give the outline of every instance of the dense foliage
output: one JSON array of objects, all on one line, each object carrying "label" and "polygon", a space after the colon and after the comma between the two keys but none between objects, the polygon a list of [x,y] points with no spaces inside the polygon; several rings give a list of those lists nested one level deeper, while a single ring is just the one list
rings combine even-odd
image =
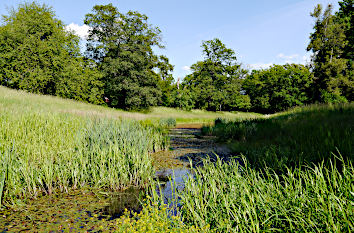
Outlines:
[{"label": "dense foliage", "polygon": [[3,16],[3,23],[0,27],[0,84],[11,88],[20,89],[36,93],[55,95],[68,98],[90,102],[98,104],[101,103],[101,89],[100,74],[96,71],[89,61],[84,60],[80,55],[79,42],[79,38],[70,32],[66,31],[62,22],[56,18],[52,9],[45,5],[39,5],[35,3],[30,4],[26,3],[18,7],[18,9],[11,11],[9,16]]},{"label": "dense foliage", "polygon": [[204,60],[196,63],[191,66],[192,74],[185,77],[183,83],[183,87],[189,90],[192,95],[191,99],[195,108],[211,110],[226,110],[249,109],[250,105],[248,96],[242,94],[241,90],[242,80],[246,74],[246,71],[242,69],[240,65],[236,63],[236,59],[235,52],[231,49],[227,48],[218,38],[203,42],[202,47],[203,48]]},{"label": "dense foliage", "polygon": [[202,109],[216,111],[253,111],[270,113],[284,110],[291,107],[312,103],[332,103],[353,101],[354,85],[354,60],[353,50],[354,38],[353,31],[354,19],[353,0],[344,0],[339,2],[339,11],[332,13],[333,5],[328,5],[325,9],[319,4],[311,14],[315,21],[314,30],[310,37],[310,42],[307,48],[313,54],[311,62],[306,66],[298,64],[275,65],[267,69],[249,71],[242,68],[241,64],[237,62],[235,51],[229,48],[218,39],[204,41],[201,46],[204,58],[191,66],[191,73],[175,84],[172,74],[173,68],[166,56],[156,54],[157,50],[163,48],[160,29],[148,23],[148,16],[135,11],[121,12],[111,4],[94,6],[91,13],[86,15],[84,23],[90,27],[84,57],[81,53],[79,44],[80,39],[71,32],[65,29],[65,25],[57,17],[51,7],[34,3],[21,4],[17,9],[10,11],[8,16],[3,16],[3,23],[0,27],[0,85],[32,92],[59,96],[99,104],[105,104],[111,107],[127,109],[143,109],[158,105],[186,109]]},{"label": "dense foliage", "polygon": [[243,84],[244,89],[251,99],[252,109],[256,111],[269,112],[282,111],[294,106],[300,106],[311,102],[310,92],[313,81],[313,76],[309,69],[303,65],[291,64],[284,65],[276,65],[264,70],[253,70],[249,76],[245,80]]},{"label": "dense foliage", "polygon": [[354,61],[353,49],[354,39],[353,35],[354,15],[354,0],[346,0],[339,2],[340,8],[336,14],[332,14],[332,5],[328,5],[324,11],[322,5],[318,5],[311,14],[316,20],[313,32],[310,37],[310,43],[306,49],[313,52],[312,64],[312,68],[315,78],[315,82],[313,88],[313,95],[314,101],[325,102],[342,102],[353,101],[354,85]]},{"label": "dense foliage", "polygon": [[93,9],[93,13],[87,14],[84,22],[91,27],[88,38],[87,55],[98,63],[99,68],[102,72],[104,76],[104,90],[105,94],[110,100],[110,106],[127,109],[144,108],[156,105],[160,103],[162,94],[161,90],[167,90],[166,85],[170,85],[171,77],[168,73],[174,68],[168,63],[168,59],[164,56],[158,56],[154,53],[153,48],[155,46],[162,48],[161,39],[161,33],[159,29],[148,24],[148,16],[136,12],[130,11],[125,14],[119,12],[117,8],[111,4],[107,5],[96,5]]}]

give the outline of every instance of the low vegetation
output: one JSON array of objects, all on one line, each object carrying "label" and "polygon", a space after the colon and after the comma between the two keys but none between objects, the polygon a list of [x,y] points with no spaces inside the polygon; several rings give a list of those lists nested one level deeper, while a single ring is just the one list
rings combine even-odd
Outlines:
[{"label": "low vegetation", "polygon": [[229,162],[219,158],[215,161],[205,160],[202,167],[192,168],[193,175],[186,180],[184,191],[177,192],[176,198],[182,202],[178,212],[184,223],[201,227],[208,226],[211,231],[222,232],[260,232],[275,231],[298,232],[349,232],[354,230],[353,200],[354,196],[353,189],[354,170],[353,163],[353,116],[354,104],[345,104],[343,105],[330,105],[310,106],[303,108],[297,108],[265,118],[232,121],[217,119],[214,126],[207,126],[203,128],[204,134],[215,135],[220,141],[229,142],[235,154],[235,158],[228,158]]},{"label": "low vegetation", "polygon": [[203,110],[196,110],[186,111],[178,109],[163,107],[153,107],[148,110],[142,111],[126,111],[75,101],[47,95],[43,95],[31,94],[27,92],[14,90],[1,86],[0,87],[0,110],[5,109],[19,109],[40,112],[44,112],[67,113],[72,115],[98,117],[111,118],[129,118],[137,120],[146,120],[156,124],[162,119],[167,119],[176,120],[176,124],[183,123],[212,123],[216,118],[237,119],[242,119],[258,117],[262,116],[262,114],[243,112],[211,112]]},{"label": "low vegetation", "polygon": [[219,141],[225,142],[229,142],[232,149],[235,153],[245,155],[252,166],[256,168],[270,167],[276,170],[280,170],[286,166],[295,166],[303,164],[319,163],[325,160],[327,161],[335,156],[332,155],[342,156],[346,160],[354,161],[353,140],[354,136],[353,129],[354,121],[353,123],[354,108],[354,104],[340,104],[338,105],[316,105],[300,108],[295,108],[287,112],[279,113],[267,118],[262,118],[247,120],[242,120],[232,121],[219,119],[215,121],[215,126],[207,126],[202,129],[202,133],[217,136]]}]

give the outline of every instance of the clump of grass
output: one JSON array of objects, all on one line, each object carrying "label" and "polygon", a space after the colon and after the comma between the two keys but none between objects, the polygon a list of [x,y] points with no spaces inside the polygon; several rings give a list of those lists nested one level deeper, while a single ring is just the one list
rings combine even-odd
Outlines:
[{"label": "clump of grass", "polygon": [[245,155],[253,167],[262,168],[265,164],[277,170],[281,170],[286,166],[296,166],[303,164],[317,163],[332,158],[332,153],[341,152],[344,158],[353,161],[353,148],[354,104],[343,104],[341,105],[316,105],[300,108],[296,108],[284,113],[277,114],[268,118],[262,118],[247,120],[230,121],[224,120],[218,120],[214,126],[205,127],[202,132],[217,136],[219,141],[227,142],[231,143],[232,150],[236,153]]},{"label": "clump of grass", "polygon": [[59,113],[52,113],[28,110],[21,112],[6,109],[0,113],[0,194],[3,203],[14,204],[21,199],[35,197],[42,194],[50,194],[57,191],[64,191],[86,187],[119,190],[131,185],[143,188],[152,178],[155,173],[149,153],[166,148],[168,142],[159,129],[151,125],[146,127],[134,120],[98,119],[81,116]]},{"label": "clump of grass", "polygon": [[219,159],[215,164],[208,160],[204,161],[204,167],[193,168],[193,176],[186,181],[185,188],[179,195],[182,203],[181,213],[184,223],[201,227],[208,226],[218,232],[344,232],[350,232],[354,230],[354,195],[353,191],[354,169],[352,163],[341,162],[339,171],[335,163],[326,167],[322,163],[311,168],[302,167],[293,169],[288,168],[284,174],[279,175],[269,168],[264,168],[263,172],[252,169],[247,165],[241,168],[236,160],[229,163],[224,163]]},{"label": "clump of grass", "polygon": [[161,118],[159,121],[159,123],[161,126],[171,128],[176,126],[176,119],[172,118]]}]

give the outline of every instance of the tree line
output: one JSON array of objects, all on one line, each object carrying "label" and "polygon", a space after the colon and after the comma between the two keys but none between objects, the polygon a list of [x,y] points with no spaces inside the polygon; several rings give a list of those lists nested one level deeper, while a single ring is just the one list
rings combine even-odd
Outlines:
[{"label": "tree line", "polygon": [[310,42],[307,48],[313,55],[309,65],[296,64],[274,65],[267,69],[248,71],[237,60],[235,51],[225,45],[217,38],[202,42],[202,52],[205,58],[191,66],[191,74],[186,76],[181,82],[175,82],[172,75],[173,67],[166,56],[156,54],[153,48],[164,48],[161,39],[161,29],[150,24],[146,15],[133,11],[122,13],[112,4],[94,6],[91,13],[86,14],[84,23],[90,27],[86,43],[85,52],[80,51],[80,38],[70,31],[66,30],[63,22],[57,18],[54,11],[51,7],[33,2],[19,5],[17,9],[11,10],[7,16],[3,16],[0,28],[0,85],[36,93],[53,95],[123,109],[140,109],[152,106],[161,106],[176,107],[189,110],[195,108],[216,111],[234,111],[238,110],[264,112],[282,111],[290,107],[313,103],[332,103],[353,101],[354,46],[354,0],[344,0],[339,2],[340,8],[335,14],[330,4],[325,9],[319,4],[311,14],[315,21],[314,31],[310,36]]}]

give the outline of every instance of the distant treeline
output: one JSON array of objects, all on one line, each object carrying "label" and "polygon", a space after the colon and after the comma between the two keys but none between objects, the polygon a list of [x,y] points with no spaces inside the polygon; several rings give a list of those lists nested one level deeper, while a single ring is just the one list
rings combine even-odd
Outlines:
[{"label": "distant treeline", "polygon": [[313,103],[353,102],[354,58],[354,0],[339,1],[340,9],[334,13],[330,4],[324,10],[319,4],[310,15],[315,19],[314,31],[310,36],[310,43],[307,48],[313,55],[309,65],[296,64],[274,65],[267,69],[249,71],[237,62],[234,50],[226,47],[218,38],[202,42],[204,60],[191,65],[192,73],[179,82],[175,82],[172,75],[173,67],[166,56],[158,55],[154,52],[153,47],[163,48],[160,29],[149,24],[147,16],[131,10],[124,14],[111,4],[94,6],[91,13],[86,14],[84,23],[90,27],[84,54],[80,49],[80,38],[66,28],[62,21],[57,18],[52,8],[35,2],[22,4],[5,16],[0,27],[0,85],[36,93],[53,95],[122,109],[140,109],[158,105],[188,109],[196,108],[217,111],[232,111],[236,110],[266,112],[276,112],[295,106]]}]

